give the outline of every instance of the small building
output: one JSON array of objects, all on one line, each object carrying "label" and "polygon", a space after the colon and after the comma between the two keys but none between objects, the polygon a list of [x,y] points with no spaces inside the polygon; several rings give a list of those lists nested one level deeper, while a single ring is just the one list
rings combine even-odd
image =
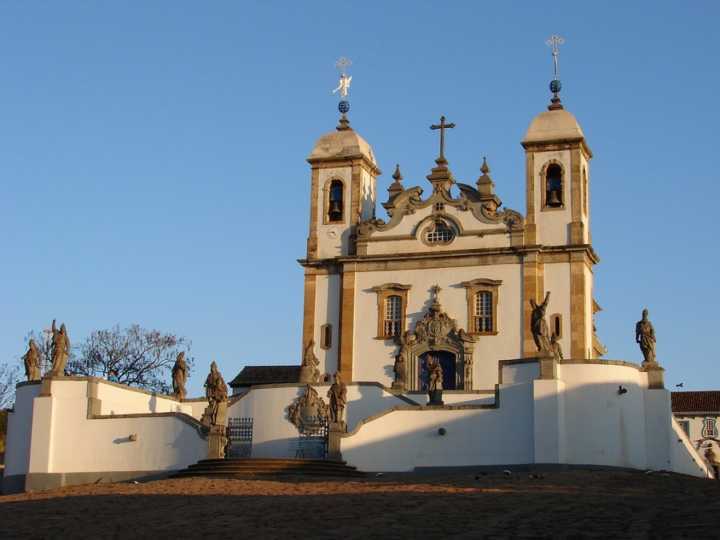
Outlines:
[{"label": "small building", "polygon": [[246,366],[241,371],[229,384],[232,390],[232,395],[235,396],[243,394],[249,390],[252,386],[275,384],[298,383],[300,376],[300,366],[296,365],[286,366],[279,365],[275,366]]},{"label": "small building", "polygon": [[710,449],[720,459],[720,436],[718,432],[718,421],[720,417],[720,391],[684,391],[680,392],[672,392],[671,398],[673,415],[684,432],[696,448],[704,454]]}]

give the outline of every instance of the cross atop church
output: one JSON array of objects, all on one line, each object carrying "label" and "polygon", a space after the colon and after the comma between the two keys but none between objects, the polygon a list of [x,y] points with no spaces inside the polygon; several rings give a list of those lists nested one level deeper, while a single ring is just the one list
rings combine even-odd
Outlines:
[{"label": "cross atop church", "polygon": [[440,152],[438,162],[445,161],[444,151],[445,141],[445,129],[455,128],[455,123],[445,124],[446,117],[443,115],[440,120],[440,124],[434,124],[430,126],[430,130],[440,130]]}]

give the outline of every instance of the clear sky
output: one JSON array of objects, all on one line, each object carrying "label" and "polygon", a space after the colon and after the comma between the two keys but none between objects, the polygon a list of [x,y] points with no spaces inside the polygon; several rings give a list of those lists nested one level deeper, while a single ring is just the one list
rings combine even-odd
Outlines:
[{"label": "clear sky", "polygon": [[295,260],[305,255],[309,205],[309,165],[304,161],[317,138],[337,125],[334,60],[343,55],[352,58],[351,125],[372,144],[383,172],[378,188],[383,202],[395,162],[401,163],[406,185],[423,184],[437,152],[437,135],[427,128],[443,114],[458,125],[447,137],[447,156],[457,180],[473,184],[485,154],[503,204],[524,212],[524,156],[519,143],[532,117],[546,108],[553,65],[545,39],[554,32],[566,37],[560,59],[563,104],[578,117],[594,155],[590,178],[593,243],[602,260],[596,268],[596,298],[605,310],[597,316],[598,332],[613,359],[641,360],[632,332],[646,305],[658,335],[658,360],[666,367],[669,386],[683,380],[686,389],[720,389],[718,347],[712,340],[720,334],[717,213],[720,197],[718,164],[719,2],[397,2],[75,1],[1,1],[0,8],[0,361],[18,361],[28,330],[46,328],[54,317],[66,322],[73,342],[95,329],[134,323],[190,337],[198,368],[190,383],[197,394],[210,361],[215,358],[228,381],[246,364],[296,364],[301,359],[302,270]]}]

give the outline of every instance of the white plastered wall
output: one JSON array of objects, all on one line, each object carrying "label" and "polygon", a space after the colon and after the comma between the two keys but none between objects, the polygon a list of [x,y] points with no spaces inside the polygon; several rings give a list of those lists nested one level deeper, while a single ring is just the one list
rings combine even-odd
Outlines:
[{"label": "white plastered wall", "polygon": [[[570,172],[570,150],[562,150],[558,151],[534,152],[534,175],[535,183],[534,198],[536,213],[537,235],[537,243],[545,245],[565,245],[569,243],[568,230],[568,225],[571,221]],[[545,180],[542,175],[543,170],[546,164],[553,160],[561,163],[563,170],[563,200],[565,204],[563,209],[557,209],[543,210],[542,203],[545,186]]]},{"label": "white plastered wall", "polygon": [[355,327],[353,361],[353,380],[364,381],[376,381],[385,386],[392,385],[394,357],[399,347],[391,340],[376,339],[378,324],[377,294],[371,288],[386,283],[396,283],[411,285],[408,295],[406,329],[413,330],[415,323],[426,314],[430,301],[430,288],[437,283],[441,288],[439,299],[445,312],[456,320],[459,328],[468,329],[466,291],[461,282],[484,278],[503,281],[499,288],[497,321],[499,331],[497,335],[479,336],[474,349],[474,365],[473,380],[475,389],[492,389],[498,380],[498,360],[521,357],[521,338],[522,312],[519,300],[522,296],[522,266],[518,264],[447,268],[439,270],[421,269],[390,271],[358,272],[356,276]]},{"label": "white plastered wall", "polygon": [[[340,278],[340,274],[331,274],[327,275],[316,275],[314,338],[316,344],[315,352],[320,363],[318,368],[321,373],[334,373],[337,369],[337,363],[339,339],[339,332]],[[321,330],[324,324],[331,324],[332,330],[331,346],[328,350],[321,347],[322,341]]]},{"label": "white plastered wall", "polygon": [[17,388],[14,409],[8,416],[8,422],[5,457],[5,476],[25,474],[29,467],[32,424],[33,401],[40,392],[40,383],[36,384],[25,384]]},{"label": "white plastered wall", "polygon": [[550,335],[554,332],[551,319],[552,315],[561,314],[562,324],[561,328],[562,337],[560,340],[561,347],[563,352],[566,357],[570,357],[571,345],[571,333],[570,282],[571,276],[570,263],[545,263],[544,268],[544,290],[552,293],[546,314],[546,320],[548,324]]}]

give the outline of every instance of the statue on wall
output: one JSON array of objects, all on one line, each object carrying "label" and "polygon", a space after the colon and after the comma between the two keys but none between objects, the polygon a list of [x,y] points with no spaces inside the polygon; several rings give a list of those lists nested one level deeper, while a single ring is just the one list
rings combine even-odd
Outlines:
[{"label": "statue on wall", "polygon": [[439,360],[433,357],[428,357],[428,381],[429,405],[443,405],[442,397],[443,385],[443,371]]},{"label": "statue on wall", "polygon": [[551,349],[549,337],[548,326],[545,319],[545,315],[548,305],[550,296],[550,292],[548,291],[543,302],[539,306],[534,299],[530,299],[530,304],[532,308],[531,321],[531,330],[534,342],[539,353],[551,354]]},{"label": "statue on wall", "polygon": [[347,401],[347,389],[346,385],[342,380],[341,375],[338,371],[335,375],[335,381],[331,386],[327,394],[329,402],[330,423],[344,424],[344,413]]},{"label": "statue on wall", "polygon": [[206,395],[209,405],[209,422],[211,426],[216,425],[225,425],[225,415],[222,410],[227,408],[228,390],[225,382],[217,367],[216,361],[211,363],[211,369],[204,385],[206,390]]},{"label": "statue on wall", "polygon": [[299,382],[304,383],[318,383],[320,378],[320,373],[318,367],[320,363],[314,352],[314,340],[311,339],[306,346],[303,356],[300,373],[300,378]]},{"label": "statue on wall", "polygon": [[654,329],[652,324],[648,318],[648,310],[644,309],[642,312],[642,319],[636,323],[636,341],[639,345],[644,357],[643,365],[650,364],[656,364],[656,358],[655,351],[656,341]]},{"label": "statue on wall", "polygon": [[558,337],[556,333],[553,333],[550,340],[550,351],[554,359],[558,361],[564,359],[563,355],[561,345]]},{"label": "statue on wall", "polygon": [[59,330],[56,327],[56,320],[54,319],[51,326],[52,338],[52,367],[50,373],[51,376],[64,376],[65,370],[71,347],[66,327],[63,322]]},{"label": "statue on wall", "polygon": [[396,356],[393,368],[394,372],[394,381],[392,387],[396,389],[403,390],[405,389],[406,368],[404,346]]},{"label": "statue on wall", "polygon": [[180,352],[177,356],[176,361],[172,369],[172,377],[173,391],[176,399],[181,400],[185,399],[186,393],[185,387],[188,376],[188,368],[185,359],[185,352]]},{"label": "statue on wall", "polygon": [[288,407],[288,420],[295,425],[301,434],[314,431],[327,424],[329,413],[327,405],[312,386],[308,384],[305,389],[304,394],[296,398]]},{"label": "statue on wall", "polygon": [[27,381],[35,381],[41,379],[41,353],[35,341],[31,338],[28,345],[29,346],[28,350],[23,357]]}]

